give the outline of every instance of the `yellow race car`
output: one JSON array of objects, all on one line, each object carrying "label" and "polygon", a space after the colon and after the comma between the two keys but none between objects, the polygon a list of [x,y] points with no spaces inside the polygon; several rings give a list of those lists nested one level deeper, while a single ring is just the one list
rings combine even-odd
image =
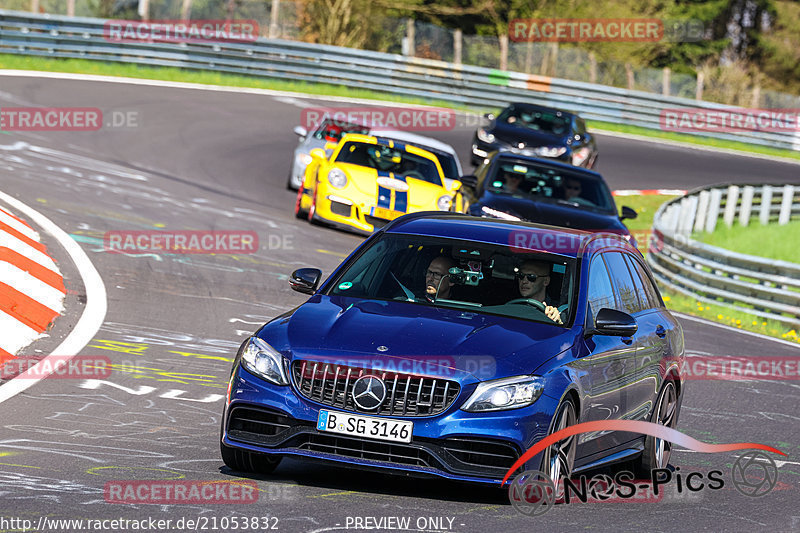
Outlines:
[{"label": "yellow race car", "polygon": [[454,193],[462,184],[454,180],[450,189],[446,188],[441,167],[435,155],[423,149],[386,138],[357,134],[345,134],[337,144],[325,147],[334,149],[328,158],[324,149],[318,148],[311,151],[312,162],[306,168],[303,183],[299,189],[295,209],[296,217],[368,234],[405,213],[434,210],[449,211]]}]

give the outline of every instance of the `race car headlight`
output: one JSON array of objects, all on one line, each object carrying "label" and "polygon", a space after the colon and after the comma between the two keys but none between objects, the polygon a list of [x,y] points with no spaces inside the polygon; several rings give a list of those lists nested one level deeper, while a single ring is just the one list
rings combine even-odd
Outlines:
[{"label": "race car headlight", "polygon": [[470,398],[461,409],[468,412],[481,412],[514,409],[529,406],[538,399],[544,389],[544,379],[537,376],[517,376],[515,377],[507,378],[480,383]]},{"label": "race car headlight", "polygon": [[344,187],[347,183],[347,176],[342,170],[337,168],[333,168],[328,174],[328,180],[333,187],[340,189]]},{"label": "race car headlight", "polygon": [[437,206],[439,210],[444,211],[449,211],[451,207],[452,203],[452,197],[445,195],[438,198],[437,202]]},{"label": "race car headlight", "polygon": [[248,341],[242,353],[242,364],[248,370],[272,383],[279,385],[289,385],[288,380],[283,370],[282,359],[282,355],[264,341],[257,337],[251,337]]},{"label": "race car headlight", "polygon": [[478,139],[486,143],[493,143],[495,140],[495,136],[491,133],[487,132],[484,128],[479,128],[477,131],[477,135]]},{"label": "race car headlight", "polygon": [[576,166],[582,165],[588,158],[591,152],[588,147],[583,147],[572,153],[572,164]]},{"label": "race car headlight", "polygon": [[546,146],[542,147],[537,147],[534,151],[535,155],[546,157],[558,157],[564,154],[567,150],[567,148],[563,146],[557,147],[549,147]]},{"label": "race car headlight", "polygon": [[302,153],[298,153],[296,156],[296,163],[301,166],[307,166],[311,163],[313,159],[310,154]]}]

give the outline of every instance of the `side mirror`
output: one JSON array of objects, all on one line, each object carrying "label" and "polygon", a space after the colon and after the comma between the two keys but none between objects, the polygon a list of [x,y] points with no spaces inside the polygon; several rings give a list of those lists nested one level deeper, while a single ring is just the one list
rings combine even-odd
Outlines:
[{"label": "side mirror", "polygon": [[333,151],[338,145],[338,143],[334,142],[326,142],[325,147],[325,151],[329,150]]},{"label": "side mirror", "polygon": [[308,131],[304,127],[300,126],[296,126],[293,131],[297,135],[303,139],[308,135]]},{"label": "side mirror", "polygon": [[603,308],[598,311],[595,321],[594,333],[601,335],[627,337],[633,336],[638,331],[638,326],[634,318],[630,315],[621,311],[608,308]]},{"label": "side mirror", "polygon": [[627,206],[623,206],[621,210],[621,214],[620,218],[621,220],[628,219],[633,219],[637,218],[638,215],[636,211],[631,208]]},{"label": "side mirror", "polygon": [[465,175],[460,178],[460,184],[464,186],[469,188],[476,189],[478,182],[478,178],[474,175]]},{"label": "side mirror", "polygon": [[319,148],[315,148],[310,151],[310,153],[311,157],[315,159],[327,159],[327,155],[325,151],[323,149]]},{"label": "side mirror", "polygon": [[321,270],[314,268],[301,268],[293,272],[288,281],[291,288],[296,291],[306,294],[313,294],[316,290],[318,284],[322,275]]}]

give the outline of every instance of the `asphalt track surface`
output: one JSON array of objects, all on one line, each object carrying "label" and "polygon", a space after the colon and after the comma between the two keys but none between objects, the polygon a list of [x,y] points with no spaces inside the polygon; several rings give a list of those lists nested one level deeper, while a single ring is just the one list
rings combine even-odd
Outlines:
[{"label": "asphalt track surface", "polygon": [[[301,108],[321,104],[311,99],[24,77],[0,77],[0,106],[98,106],[105,112],[128,110],[138,113],[138,126],[80,133],[0,133],[0,188],[46,215],[80,243],[102,276],[109,295],[105,323],[81,354],[109,356],[115,371],[102,382],[47,379],[0,405],[0,517],[37,521],[43,516],[53,519],[206,519],[207,528],[224,517],[273,517],[267,525],[286,532],[341,531],[358,517],[410,517],[410,530],[457,531],[695,531],[800,530],[800,419],[797,381],[692,381],[687,388],[678,429],[706,443],[756,442],[774,446],[788,454],[779,465],[778,488],[760,498],[745,497],[732,488],[677,493],[673,484],[661,502],[562,504],[541,518],[519,515],[501,492],[438,480],[421,480],[285,460],[272,477],[252,476],[260,490],[259,502],[248,505],[123,505],[104,502],[103,485],[110,480],[154,479],[229,480],[238,477],[222,465],[218,450],[219,422],[231,359],[241,341],[266,320],[305,301],[303,296],[288,289],[287,274],[301,266],[318,266],[327,274],[362,238],[295,220],[292,211],[295,195],[284,188]],[[662,146],[600,135],[600,168],[613,188],[686,188],[727,181],[800,183],[798,165]],[[127,255],[103,253],[102,240],[105,231],[149,229],[251,230],[258,232],[263,248],[255,255]],[[799,348],[684,319],[687,353],[734,356],[799,355]],[[43,237],[63,270],[68,290],[67,315],[58,320],[50,338],[36,342],[27,353],[33,357],[48,353],[76,322],[86,300],[79,274],[54,239]],[[671,462],[683,472],[721,470],[728,481],[735,453],[706,454],[676,451]],[[434,135],[454,145],[466,163],[473,127]]]}]

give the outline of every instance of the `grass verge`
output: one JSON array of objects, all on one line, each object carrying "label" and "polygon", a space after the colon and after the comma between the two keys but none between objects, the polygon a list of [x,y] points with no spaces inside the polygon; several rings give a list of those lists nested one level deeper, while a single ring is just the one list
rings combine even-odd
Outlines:
[{"label": "grass verge", "polygon": [[694,234],[693,238],[707,244],[737,252],[766,258],[786,261],[800,264],[800,221],[793,221],[783,226],[775,224],[761,225],[757,220],[754,224],[744,227],[736,223],[730,228],[724,225],[719,225],[713,233],[702,232]]},{"label": "grass verge", "polygon": [[[762,318],[736,310],[724,304],[713,304],[702,302],[678,292],[659,287],[669,309],[734,327],[794,342],[800,346],[800,333],[779,322]],[[732,233],[736,234],[728,241],[713,242],[703,241],[715,245],[764,257],[773,257],[762,252],[775,252],[776,259],[784,258],[785,253],[794,254],[795,262],[799,262],[796,243],[800,242],[800,220],[782,227],[781,242],[776,244],[774,235],[759,234],[750,240],[746,233],[755,229],[769,228],[776,229],[775,225],[744,228],[733,226]],[[626,205],[637,211],[638,217],[633,220],[625,220],[626,224],[639,243],[640,250],[644,253],[655,213],[660,205],[674,197],[666,195],[641,195],[639,196],[622,196],[614,198],[618,206]],[[723,243],[734,242],[738,247],[724,246]],[[715,237],[723,233],[719,230],[711,235]],[[740,233],[743,240],[738,240]]]},{"label": "grass verge", "polygon": [[[451,103],[369,90],[349,89],[339,85],[266,79],[232,74],[189,70],[171,67],[152,67],[78,59],[62,59],[6,54],[0,54],[0,69],[11,69],[90,74],[237,87],[255,88],[286,91],[325,96],[340,96],[416,104],[432,105],[462,110],[476,111],[475,109],[452,105]],[[685,143],[800,160],[800,152],[754,145],[738,142],[664,131],[634,126],[621,125],[598,121],[588,121],[591,128],[613,132],[626,133]]]}]

